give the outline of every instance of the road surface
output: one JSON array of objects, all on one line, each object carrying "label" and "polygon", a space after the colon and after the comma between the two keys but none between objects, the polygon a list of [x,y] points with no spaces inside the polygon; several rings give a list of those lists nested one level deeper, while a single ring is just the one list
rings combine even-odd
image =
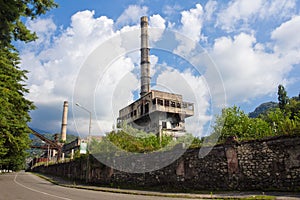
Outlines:
[{"label": "road surface", "polygon": [[184,200],[184,198],[175,198],[159,197],[149,196],[133,195],[113,193],[87,190],[71,188],[68,188],[56,185],[53,184],[30,173],[20,172],[18,173],[9,173],[0,175],[0,200],[88,200],[92,199],[103,200],[160,200]]}]

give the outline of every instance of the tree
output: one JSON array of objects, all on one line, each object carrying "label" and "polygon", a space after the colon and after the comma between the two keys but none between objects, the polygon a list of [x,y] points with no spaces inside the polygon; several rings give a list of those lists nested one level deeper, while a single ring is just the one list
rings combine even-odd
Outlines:
[{"label": "tree", "polygon": [[219,138],[219,142],[224,142],[228,137],[232,136],[236,136],[240,140],[245,140],[262,138],[268,136],[272,135],[271,130],[267,122],[259,118],[249,118],[247,114],[246,114],[236,106],[226,108],[222,110],[222,114],[217,116],[215,123],[213,126],[213,131],[210,137],[214,138],[217,137]]},{"label": "tree", "polygon": [[[272,130],[275,135],[299,135],[300,133],[300,117],[299,117],[295,114],[292,118],[292,112],[286,110],[282,110],[278,108],[264,116],[262,116],[262,119],[268,123],[271,128],[272,126]],[[299,116],[299,112],[298,110],[298,114]]]},{"label": "tree", "polygon": [[[169,150],[175,147],[176,145],[184,143],[188,146],[191,145],[195,138],[192,134],[187,133],[180,137],[176,138],[176,141],[171,135],[162,134],[161,141],[159,137],[153,133],[148,133],[142,130],[136,129],[128,125],[122,125],[122,130],[108,132],[100,141],[94,139],[91,141],[89,149],[92,154],[99,154],[124,155],[124,153],[144,153],[149,152]],[[196,144],[196,140],[194,146],[194,148]]]},{"label": "tree", "polygon": [[0,28],[0,47],[10,47],[13,40],[20,40],[26,42],[32,41],[37,38],[35,33],[30,32],[22,21],[22,17],[28,17],[33,19],[40,15],[45,13],[52,8],[57,6],[53,0],[0,0],[0,19],[1,23]]},{"label": "tree", "polygon": [[225,139],[231,136],[236,136],[241,139],[242,134],[245,133],[247,126],[248,128],[248,123],[249,119],[247,115],[236,106],[232,106],[234,107],[223,109],[221,115],[220,115],[216,117],[216,121],[213,127],[213,133],[218,135],[220,136],[220,140],[227,140]]},{"label": "tree", "polygon": [[286,112],[290,114],[290,118],[292,119],[296,119],[294,118],[296,117],[300,118],[300,99],[299,101],[297,97],[294,97],[289,100],[289,104],[285,107]]},{"label": "tree", "polygon": [[282,110],[284,110],[286,105],[288,104],[288,99],[287,92],[286,92],[284,87],[283,85],[279,85],[278,88],[278,94],[279,108]]},{"label": "tree", "polygon": [[0,158],[0,165],[4,166],[7,168],[16,170],[22,166],[25,155],[25,149],[27,149],[30,141],[28,135],[29,131],[26,124],[30,119],[28,112],[34,108],[33,103],[29,101],[24,98],[24,94],[29,91],[21,84],[26,78],[25,73],[27,72],[21,70],[18,68],[19,58],[17,53],[9,51],[6,47],[6,49],[0,49],[0,61],[1,65],[0,70],[0,102],[1,106],[0,111],[0,116],[1,138],[2,140],[1,149],[5,151],[5,154],[2,154]]},{"label": "tree", "polygon": [[28,42],[32,41],[37,38],[36,35],[28,30],[22,21],[22,18],[27,17],[33,19],[57,5],[52,0],[0,0],[0,84],[0,128],[1,132],[0,139],[0,168],[5,168],[14,170],[18,170],[23,167],[26,154],[25,150],[29,147],[30,142],[29,137],[30,130],[28,129],[27,124],[30,120],[29,111],[35,108],[34,107],[33,103],[25,98],[24,95],[29,92],[25,87],[24,83],[27,79],[26,75],[27,71],[21,70],[19,67],[20,60],[18,52],[11,42],[18,40]]}]

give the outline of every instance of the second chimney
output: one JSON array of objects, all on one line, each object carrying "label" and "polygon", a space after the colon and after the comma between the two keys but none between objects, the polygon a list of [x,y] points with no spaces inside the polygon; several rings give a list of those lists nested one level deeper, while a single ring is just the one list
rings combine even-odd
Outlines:
[{"label": "second chimney", "polygon": [[62,120],[61,131],[61,139],[64,143],[66,140],[67,128],[67,124],[68,108],[68,101],[64,101],[63,110]]}]

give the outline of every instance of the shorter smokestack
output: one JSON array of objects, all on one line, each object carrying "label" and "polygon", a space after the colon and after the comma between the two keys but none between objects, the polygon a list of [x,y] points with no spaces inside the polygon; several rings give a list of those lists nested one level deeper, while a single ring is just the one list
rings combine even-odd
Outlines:
[{"label": "shorter smokestack", "polygon": [[61,131],[61,139],[64,143],[66,140],[67,128],[67,124],[68,108],[68,101],[64,101],[63,110],[62,120]]}]

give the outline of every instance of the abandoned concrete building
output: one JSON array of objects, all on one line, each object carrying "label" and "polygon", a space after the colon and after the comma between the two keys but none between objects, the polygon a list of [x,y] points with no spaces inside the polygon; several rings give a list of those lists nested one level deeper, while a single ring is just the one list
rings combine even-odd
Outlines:
[{"label": "abandoned concrete building", "polygon": [[141,19],[141,85],[140,98],[126,107],[119,111],[119,116],[117,120],[117,123],[119,127],[124,123],[128,124],[138,129],[157,134],[167,134],[176,137],[185,134],[185,119],[194,115],[194,104],[189,102],[184,102],[181,94],[174,94],[166,92],[154,90],[150,90],[150,64],[149,53],[150,51],[148,43],[148,18],[144,15]]}]

